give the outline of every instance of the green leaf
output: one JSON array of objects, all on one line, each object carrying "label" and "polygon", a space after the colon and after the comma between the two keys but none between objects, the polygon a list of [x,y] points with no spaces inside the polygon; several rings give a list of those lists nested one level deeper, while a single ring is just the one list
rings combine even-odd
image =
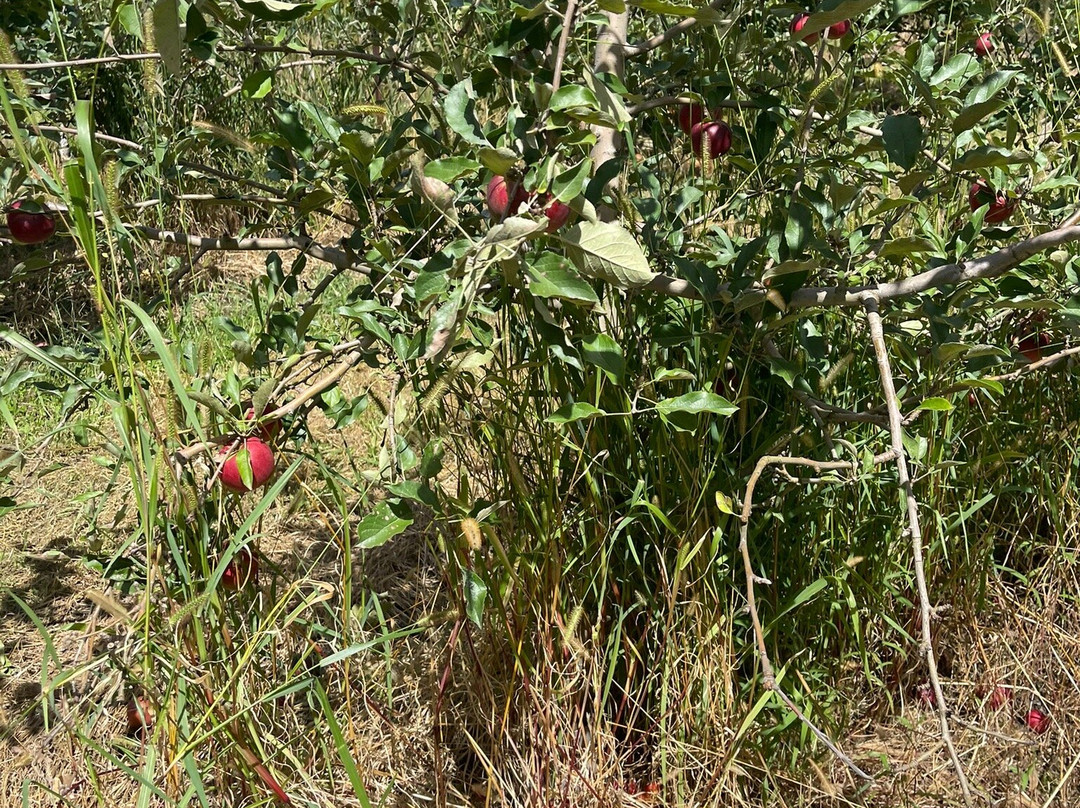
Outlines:
[{"label": "green leaf", "polygon": [[483,612],[488,592],[487,586],[474,570],[468,569],[466,573],[464,584],[464,592],[466,613],[471,621],[478,626],[482,625]]},{"label": "green leaf", "polygon": [[443,107],[447,122],[451,129],[465,140],[473,145],[490,147],[489,143],[483,135],[482,129],[476,117],[474,102],[475,97],[471,79],[466,79],[452,87],[444,101]]},{"label": "green leaf", "polygon": [[245,11],[258,19],[281,22],[295,20],[305,15],[314,8],[314,3],[308,2],[287,2],[283,0],[236,0],[237,4]]},{"label": "green leaf", "polygon": [[601,368],[612,382],[617,384],[621,383],[625,367],[624,357],[621,348],[612,338],[605,334],[597,334],[586,338],[582,343],[582,356],[587,362]]},{"label": "green leaf", "polygon": [[904,256],[935,252],[936,248],[933,242],[921,237],[902,237],[890,241],[884,245],[879,253],[879,257]]},{"label": "green leaf", "polygon": [[480,169],[482,163],[465,157],[447,157],[427,164],[424,168],[424,173],[427,177],[447,183],[453,182],[461,177],[475,173]]},{"label": "green leaf", "polygon": [[605,416],[607,413],[590,404],[583,402],[575,402],[563,406],[547,417],[544,422],[558,425]]},{"label": "green leaf", "polygon": [[903,16],[916,13],[935,1],[936,0],[893,0],[892,5],[893,16],[897,18]]},{"label": "green leaf", "polygon": [[954,405],[948,400],[942,397],[930,397],[921,402],[916,410],[939,411],[950,411],[954,409]]},{"label": "green leaf", "polygon": [[388,503],[384,502],[378,505],[373,512],[360,521],[356,528],[357,546],[362,549],[369,549],[381,546],[390,539],[400,534],[412,524],[413,520],[400,517],[393,511]]},{"label": "green leaf", "polygon": [[559,173],[552,182],[551,192],[559,201],[567,202],[581,195],[591,176],[592,160],[587,158],[576,165]]},{"label": "green leaf", "polygon": [[647,258],[632,235],[617,224],[604,222],[581,222],[561,232],[557,236],[565,246],[567,255],[582,274],[604,280],[620,288],[627,289],[646,285],[656,277],[649,265]]},{"label": "green leaf", "polygon": [[982,69],[979,60],[969,53],[964,53],[955,56],[936,71],[929,79],[929,85],[935,86],[956,80],[959,85],[969,78],[980,73]]},{"label": "green leaf", "polygon": [[244,97],[252,99],[259,99],[265,97],[273,88],[273,72],[264,69],[254,71],[245,78],[242,84],[242,90]]},{"label": "green leaf", "polygon": [[183,71],[183,63],[181,55],[181,40],[179,10],[178,0],[157,0],[152,9],[152,20],[155,39],[157,48],[162,57],[162,63],[172,75],[181,75]]},{"label": "green leaf", "polygon": [[789,208],[785,231],[785,241],[790,251],[796,255],[802,253],[813,234],[813,217],[811,209],[807,206],[794,201]]},{"label": "green leaf", "polygon": [[599,110],[599,103],[595,94],[589,88],[577,85],[568,85],[562,87],[554,93],[549,103],[549,110],[554,111],[582,107]]},{"label": "green leaf", "polygon": [[1013,151],[1003,148],[987,145],[967,151],[953,166],[954,171],[968,171],[983,168],[999,166],[1031,161],[1031,157],[1023,151]]},{"label": "green leaf", "polygon": [[692,414],[709,413],[727,417],[738,411],[738,407],[726,399],[708,391],[695,391],[676,397],[659,401],[656,406],[657,410],[664,416],[677,412],[684,412]]},{"label": "green leaf", "polygon": [[998,111],[1007,106],[1009,101],[997,97],[980,103],[965,107],[958,113],[951,126],[953,133],[958,134],[972,128],[985,117]]},{"label": "green leaf", "polygon": [[307,132],[300,122],[299,115],[292,106],[280,108],[275,108],[271,110],[278,124],[278,131],[294,149],[306,159],[310,159],[313,153],[313,143]]},{"label": "green leaf", "polygon": [[964,102],[966,106],[982,103],[994,97],[1002,90],[1006,88],[1021,71],[1013,70],[1003,70],[993,72],[968,94]]},{"label": "green leaf", "polygon": [[392,494],[400,498],[412,500],[434,508],[439,505],[437,495],[426,485],[418,481],[404,481],[400,483],[387,485],[387,490]]},{"label": "green leaf", "polygon": [[577,274],[571,271],[566,264],[555,255],[548,253],[545,257],[526,269],[530,279],[529,292],[537,297],[548,298],[557,298],[577,303],[592,305],[599,303],[599,299],[591,285]]},{"label": "green leaf", "polygon": [[911,168],[920,152],[922,146],[923,130],[919,118],[913,115],[888,115],[882,123],[881,128],[886,152],[893,161],[906,170]]},{"label": "green leaf", "polygon": [[517,163],[518,155],[513,151],[504,147],[496,148],[486,145],[479,150],[478,156],[484,167],[497,176],[505,176]]},{"label": "green leaf", "polygon": [[810,34],[819,32],[833,24],[859,16],[874,6],[878,4],[880,0],[841,0],[835,4],[826,0],[818,11],[812,13],[805,25],[797,34],[792,34],[793,38],[801,39]]}]

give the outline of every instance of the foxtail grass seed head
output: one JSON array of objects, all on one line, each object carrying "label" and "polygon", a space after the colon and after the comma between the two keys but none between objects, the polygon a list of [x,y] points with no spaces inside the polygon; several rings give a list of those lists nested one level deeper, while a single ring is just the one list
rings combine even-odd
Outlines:
[{"label": "foxtail grass seed head", "polygon": [[[20,100],[25,101],[29,98],[30,93],[23,72],[19,70],[11,70],[6,73],[8,80],[13,92]],[[9,64],[16,64],[20,63],[11,44],[10,38],[6,32],[0,29],[0,61]]]},{"label": "foxtail grass seed head", "polygon": [[[140,62],[143,90],[148,97],[163,95],[163,88],[159,80],[157,59],[147,59]],[[144,47],[147,53],[154,53],[157,49],[153,18],[153,8],[148,6],[142,17],[142,30]]]},{"label": "foxtail grass seed head", "polygon": [[461,532],[466,544],[471,551],[476,551],[481,549],[483,542],[482,532],[479,524],[477,520],[471,517],[463,520],[461,524]]},{"label": "foxtail grass seed head", "polygon": [[343,109],[341,115],[347,118],[353,118],[368,115],[384,116],[388,114],[388,110],[385,106],[372,104],[356,104]]}]

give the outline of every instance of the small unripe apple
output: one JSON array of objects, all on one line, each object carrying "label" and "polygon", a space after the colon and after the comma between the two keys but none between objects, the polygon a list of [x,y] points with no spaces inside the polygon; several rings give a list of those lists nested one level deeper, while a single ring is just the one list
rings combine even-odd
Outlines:
[{"label": "small unripe apple", "polygon": [[127,730],[128,734],[142,740],[149,734],[153,725],[154,712],[148,699],[144,696],[131,696],[126,704]]},{"label": "small unripe apple", "polygon": [[851,29],[851,24],[850,20],[844,20],[829,27],[827,33],[829,39],[839,39],[846,35]]},{"label": "small unripe apple", "polygon": [[41,243],[47,240],[55,233],[56,225],[52,213],[37,209],[41,206],[21,200],[13,203],[8,210],[6,217],[6,222],[13,240],[21,244],[30,245]]},{"label": "small unripe apple", "polygon": [[707,137],[710,157],[714,159],[726,153],[730,150],[732,143],[732,134],[730,129],[724,122],[700,123],[694,126],[691,131],[691,139],[693,150],[699,157],[703,156],[705,140]]},{"label": "small unripe apple", "polygon": [[[798,34],[805,26],[811,14],[804,12],[799,12],[794,17],[789,27],[792,35]],[[813,45],[818,41],[819,37],[818,33],[812,33],[801,40],[809,45]]]},{"label": "small unripe apple", "polygon": [[572,212],[569,206],[549,196],[550,201],[544,206],[543,211],[548,221],[546,233],[554,233],[566,224]]},{"label": "small unripe apple", "polygon": [[[230,453],[229,446],[223,446],[218,457],[228,454],[222,465],[219,478],[222,485],[233,492],[244,493],[265,484],[273,474],[275,462],[273,452],[263,440],[253,437],[241,439],[239,446]],[[246,486],[241,476],[237,458],[241,452],[246,452],[252,475],[252,488]]]},{"label": "small unripe apple", "polygon": [[1005,192],[993,189],[984,179],[980,178],[970,186],[968,198],[971,209],[974,212],[984,205],[988,205],[989,209],[984,217],[984,223],[1000,223],[1006,221],[1015,211],[1017,200],[1008,196]]},{"label": "small unripe apple", "polygon": [[678,124],[681,130],[689,136],[694,126],[704,121],[706,113],[705,109],[702,105],[695,103],[685,103],[680,106],[678,114]]},{"label": "small unripe apple", "polygon": [[508,215],[516,213],[522,204],[528,201],[528,194],[520,180],[516,181],[512,180],[508,183],[507,179],[501,176],[494,176],[488,185],[486,195],[487,206],[494,220],[499,222]]},{"label": "small unripe apple", "polygon": [[980,57],[984,57],[990,54],[995,48],[992,40],[991,33],[987,32],[980,35],[976,40],[973,47],[975,54]]},{"label": "small unripe apple", "polygon": [[224,587],[230,590],[237,591],[249,585],[253,586],[257,585],[259,566],[258,558],[245,546],[238,550],[228,564],[222,574],[221,582]]},{"label": "small unripe apple", "polygon": [[1044,734],[1049,728],[1051,719],[1049,715],[1036,708],[1033,708],[1027,713],[1026,720],[1027,727],[1037,734]]}]

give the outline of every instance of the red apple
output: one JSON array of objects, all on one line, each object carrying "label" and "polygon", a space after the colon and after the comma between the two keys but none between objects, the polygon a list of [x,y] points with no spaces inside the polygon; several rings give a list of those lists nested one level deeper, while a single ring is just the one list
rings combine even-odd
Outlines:
[{"label": "red apple", "polygon": [[984,179],[980,178],[969,189],[969,204],[973,212],[977,210],[984,205],[989,205],[989,209],[984,218],[985,223],[1000,223],[1006,221],[1015,210],[1017,202],[1016,198],[1010,198],[1005,192],[994,190]]},{"label": "red apple", "polygon": [[732,134],[730,128],[723,122],[698,123],[691,129],[691,141],[694,152],[699,156],[703,156],[704,146],[704,139],[708,137],[709,151],[710,157],[714,159],[726,153],[732,146]]},{"label": "red apple", "polygon": [[258,558],[246,546],[239,549],[224,570],[220,581],[224,587],[234,591],[239,590],[249,585],[257,585],[259,566]]},{"label": "red apple", "polygon": [[[799,33],[805,26],[811,14],[804,12],[799,12],[794,17],[789,27],[790,31],[793,36]],[[809,45],[813,45],[818,41],[819,37],[818,33],[811,33],[801,40]]]},{"label": "red apple", "polygon": [[152,707],[146,696],[130,697],[126,706],[127,728],[128,734],[143,740],[152,728],[154,715]]},{"label": "red apple", "polygon": [[549,194],[548,198],[550,201],[546,203],[543,210],[544,214],[548,220],[547,233],[554,233],[566,224],[571,214],[571,208],[567,205],[561,202],[556,199],[552,199]]},{"label": "red apple", "polygon": [[274,470],[274,455],[269,446],[260,438],[250,437],[241,440],[239,446],[230,453],[229,446],[223,446],[218,457],[229,453],[221,467],[220,478],[221,484],[231,491],[242,493],[252,490],[243,482],[238,465],[238,457],[242,451],[246,453],[252,474],[253,487],[260,487],[270,479]]},{"label": "red apple", "polygon": [[936,705],[936,700],[934,692],[931,685],[927,683],[919,686],[916,691],[919,699],[925,706],[932,708]]},{"label": "red apple", "polygon": [[[7,225],[13,240],[19,243],[27,245],[37,244],[46,241],[55,233],[56,225],[52,214],[38,210],[39,206],[34,203],[28,205],[24,199],[13,203],[8,210],[6,218]],[[35,209],[24,209],[31,207]]]},{"label": "red apple", "polygon": [[851,24],[849,20],[844,20],[829,27],[827,33],[829,39],[839,39],[846,35],[851,29]]},{"label": "red apple", "polygon": [[[503,176],[494,176],[488,185],[486,195],[487,206],[494,220],[500,221],[508,215],[512,215],[516,213],[522,204],[528,200],[528,194],[520,181],[511,180],[509,184]],[[509,195],[512,188],[513,196]]]},{"label": "red apple", "polygon": [[977,38],[973,47],[974,52],[977,56],[982,57],[989,55],[995,48],[992,40],[991,33],[987,32],[982,34]]},{"label": "red apple", "polygon": [[[283,424],[281,419],[273,419],[260,424],[257,431],[261,439],[266,442],[270,442],[274,440],[281,431]],[[249,406],[244,414],[244,420],[249,421],[257,420],[254,408]],[[264,412],[269,412],[277,409],[277,405],[272,403],[267,403],[264,408]]]},{"label": "red apple", "polygon": [[695,103],[685,103],[680,105],[678,116],[678,124],[681,130],[689,136],[694,126],[704,121],[706,110],[702,105]]},{"label": "red apple", "polygon": [[1028,713],[1026,717],[1026,724],[1031,730],[1037,734],[1044,734],[1049,728],[1051,719],[1047,714],[1036,708],[1032,708]]},{"label": "red apple", "polygon": [[991,709],[998,710],[1005,706],[1008,701],[1012,698],[1011,688],[1003,685],[997,685],[994,689],[990,696],[988,703]]},{"label": "red apple", "polygon": [[1051,343],[1051,337],[1046,332],[1038,331],[1039,332],[1029,333],[1022,337],[1019,342],[1018,347],[1019,352],[1027,358],[1029,362],[1036,362],[1043,358],[1043,352]]}]

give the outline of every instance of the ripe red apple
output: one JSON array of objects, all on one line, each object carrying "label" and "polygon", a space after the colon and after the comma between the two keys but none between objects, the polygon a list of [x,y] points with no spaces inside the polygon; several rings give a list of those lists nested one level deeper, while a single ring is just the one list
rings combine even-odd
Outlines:
[{"label": "ripe red apple", "polygon": [[1028,333],[1021,338],[1018,345],[1019,352],[1027,358],[1029,362],[1036,362],[1043,358],[1043,352],[1051,343],[1051,337],[1045,332],[1039,331],[1032,333]]},{"label": "ripe red apple", "polygon": [[[272,442],[282,430],[283,424],[281,419],[273,419],[259,425],[258,432],[261,439],[266,442]],[[249,406],[244,413],[244,420],[249,421],[255,420],[256,416],[254,408]],[[268,402],[264,408],[264,412],[269,412],[277,409],[277,405]]]},{"label": "ripe red apple", "polygon": [[714,159],[726,153],[732,146],[732,134],[730,129],[724,122],[713,122],[696,124],[691,131],[691,139],[693,150],[698,156],[703,156],[704,148],[704,139],[708,137],[709,151],[710,157]]},{"label": "ripe red apple", "polygon": [[973,48],[976,55],[982,57],[989,55],[995,48],[992,40],[991,33],[987,32],[980,35],[976,40]]},{"label": "ripe red apple", "polygon": [[24,199],[13,203],[7,211],[6,222],[12,238],[19,243],[27,245],[37,244],[46,241],[55,233],[56,225],[52,214],[38,209],[36,203],[27,204]]},{"label": "ripe red apple", "polygon": [[237,591],[249,585],[256,586],[258,577],[259,563],[257,558],[246,546],[239,549],[224,570],[221,579],[222,586],[230,590]]},{"label": "ripe red apple", "polygon": [[998,710],[1005,706],[1008,701],[1012,698],[1011,688],[1004,685],[997,685],[994,689],[990,696],[988,703],[991,709]]},{"label": "ripe red apple", "polygon": [[1049,728],[1051,719],[1049,715],[1036,708],[1032,708],[1028,713],[1026,717],[1026,723],[1029,728],[1037,734],[1044,734]]},{"label": "ripe red apple", "polygon": [[238,447],[229,453],[229,446],[223,446],[218,456],[229,454],[222,465],[219,479],[222,485],[234,492],[242,493],[253,490],[245,485],[238,466],[238,457],[241,452],[246,452],[252,474],[253,487],[260,487],[270,479],[274,470],[274,455],[269,446],[260,438],[250,437],[241,440]]},{"label": "ripe red apple", "polygon": [[969,189],[969,204],[973,212],[977,210],[984,205],[989,205],[989,209],[984,218],[985,223],[998,223],[1006,221],[1016,209],[1017,200],[1008,196],[1005,192],[994,190],[984,179],[980,178]]},{"label": "ripe red apple", "polygon": [[678,124],[681,130],[689,136],[694,126],[704,121],[706,113],[705,109],[702,105],[695,103],[685,103],[680,106],[678,114]]},{"label": "ripe red apple", "polygon": [[[805,26],[811,14],[804,12],[799,12],[794,17],[789,27],[792,35],[798,34]],[[813,45],[818,41],[819,37],[818,33],[812,33],[801,40],[809,45]]]},{"label": "ripe red apple", "polygon": [[549,201],[545,205],[543,209],[544,214],[548,220],[547,233],[554,233],[566,224],[571,214],[571,208],[567,205],[555,199],[553,199],[548,195]]},{"label": "ripe red apple", "polygon": [[844,20],[829,27],[827,33],[829,39],[839,39],[846,35],[851,29],[851,24],[850,20]]},{"label": "ripe red apple", "polygon": [[127,726],[128,734],[143,740],[152,730],[154,714],[151,704],[145,696],[133,696],[129,698],[126,708]]},{"label": "ripe red apple", "polygon": [[[516,213],[521,205],[527,201],[529,196],[520,181],[511,180],[509,184],[503,176],[494,176],[488,185],[486,195],[487,206],[494,220],[499,222],[508,215]],[[513,196],[509,195],[512,188]]]}]

